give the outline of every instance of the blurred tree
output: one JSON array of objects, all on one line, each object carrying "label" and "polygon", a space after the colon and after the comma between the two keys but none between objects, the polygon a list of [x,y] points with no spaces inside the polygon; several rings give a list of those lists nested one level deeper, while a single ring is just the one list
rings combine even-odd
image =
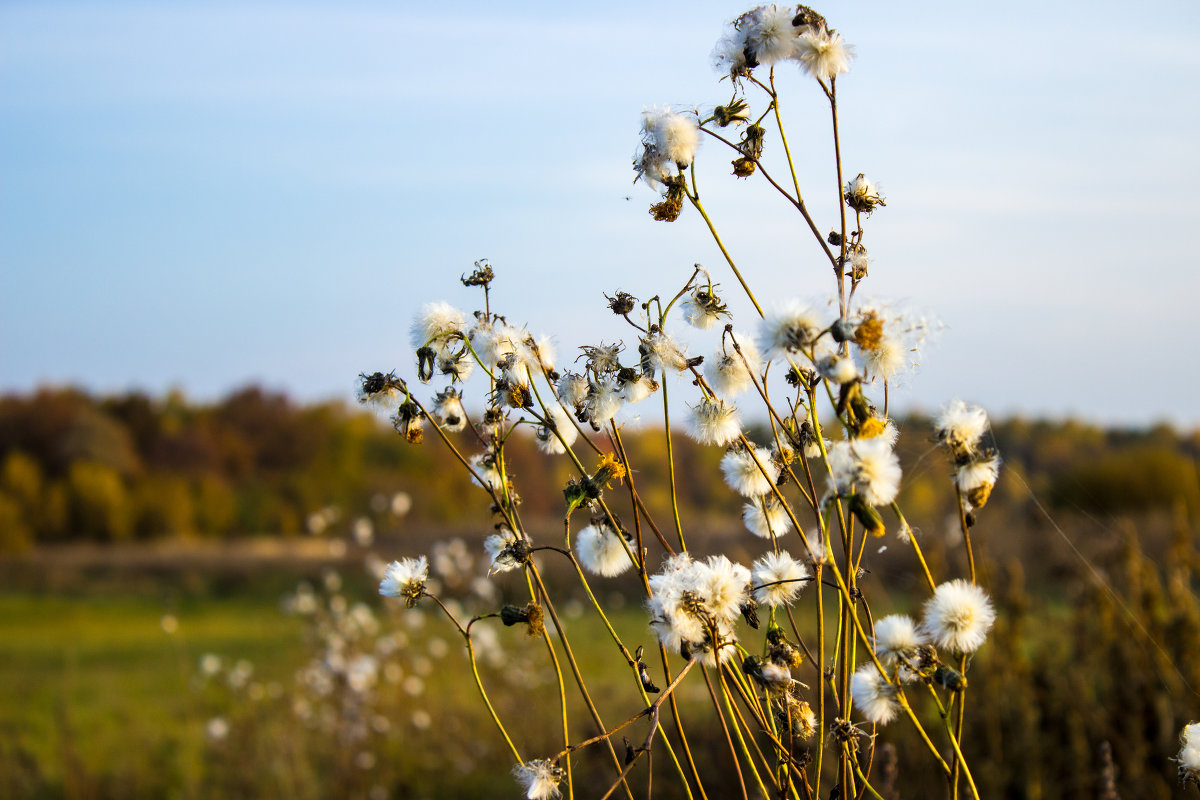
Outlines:
[{"label": "blurred tree", "polygon": [[112,467],[89,462],[78,462],[71,465],[68,477],[68,492],[70,507],[69,525],[72,534],[103,541],[123,540],[129,538],[133,530],[132,508],[126,488],[120,477]]}]

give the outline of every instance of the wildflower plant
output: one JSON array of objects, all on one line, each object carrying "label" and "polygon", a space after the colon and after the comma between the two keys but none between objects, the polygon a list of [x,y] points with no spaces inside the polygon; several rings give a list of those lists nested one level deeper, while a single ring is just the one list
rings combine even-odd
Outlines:
[{"label": "wildflower plant", "polygon": [[[559,365],[546,342],[492,308],[491,288],[498,274],[485,259],[460,281],[476,298],[472,312],[439,301],[425,305],[411,327],[416,382],[388,371],[362,374],[359,399],[392,411],[396,430],[414,444],[433,439],[451,452],[493,514],[494,533],[477,543],[490,561],[490,580],[517,572],[523,598],[473,617],[439,597],[424,557],[395,562],[382,577],[380,593],[439,610],[462,638],[480,699],[512,756],[518,792],[532,799],[576,794],[571,757],[586,747],[606,751],[610,785],[587,796],[636,796],[629,773],[650,752],[661,754],[647,771],[677,781],[685,797],[705,797],[714,777],[691,751],[698,730],[724,738],[744,796],[825,797],[880,796],[872,781],[876,733],[885,726],[909,726],[953,795],[980,796],[962,748],[971,656],[985,646],[996,612],[976,576],[971,532],[1000,473],[984,410],[955,401],[948,404],[930,434],[948,457],[946,488],[957,497],[966,574],[935,576],[898,502],[904,471],[893,447],[900,433],[890,416],[889,386],[911,364],[926,324],[859,295],[870,265],[866,243],[872,216],[886,212],[888,200],[874,179],[844,170],[838,127],[838,82],[851,68],[854,50],[822,15],[804,6],[768,5],[738,16],[717,44],[714,60],[733,96],[716,107],[653,107],[644,112],[633,175],[658,194],[648,211],[658,222],[698,213],[757,318],[734,319],[724,289],[698,264],[677,285],[643,300],[624,290],[603,295],[617,329],[579,347],[575,358]],[[803,268],[796,282],[812,286],[821,272],[834,278],[827,296],[783,299],[764,307],[724,242],[697,189],[699,175],[724,159],[737,179],[763,180],[798,217],[820,269]],[[528,753],[491,701],[474,654],[479,631],[496,622],[554,632],[542,640],[559,685],[562,745],[556,753]],[[673,422],[683,415],[697,444],[720,449],[723,481],[743,505],[744,543],[763,554],[747,566],[723,554],[695,554],[676,497],[687,474],[676,461]],[[542,558],[563,559],[621,654],[608,668],[626,673],[627,720],[603,720],[543,572]],[[837,216],[820,221],[811,212],[797,174],[797,157],[787,139],[777,78],[816,82],[832,117],[828,187]],[[872,622],[869,541],[893,536],[911,552],[911,572],[928,593],[918,620],[899,613]],[[669,508],[650,508],[621,438],[627,410],[656,396],[661,406]],[[618,636],[594,584],[633,572],[648,626],[636,643]],[[569,465],[572,475],[562,487],[526,487],[510,468],[509,451],[530,446]],[[562,538],[538,541],[521,516],[521,492],[551,491],[561,496]],[[674,691],[688,680],[704,680],[713,703],[708,718],[683,718]],[[598,735],[573,739],[565,695],[572,682]],[[685,326],[712,338],[709,352],[690,354],[680,335]],[[619,755],[614,735],[637,729],[642,738]],[[765,436],[754,436],[744,421],[765,419]],[[803,618],[813,619],[816,635],[801,635]],[[771,286],[772,297],[786,298],[785,287]]]}]

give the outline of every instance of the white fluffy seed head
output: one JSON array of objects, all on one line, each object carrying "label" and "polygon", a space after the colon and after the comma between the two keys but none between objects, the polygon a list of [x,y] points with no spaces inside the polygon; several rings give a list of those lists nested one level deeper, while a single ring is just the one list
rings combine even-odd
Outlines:
[{"label": "white fluffy seed head", "polygon": [[445,302],[431,302],[423,305],[420,312],[412,324],[410,342],[415,350],[429,343],[436,349],[440,349],[441,342],[435,340],[452,333],[464,330],[465,318],[463,312]]},{"label": "white fluffy seed head", "polygon": [[514,775],[526,795],[527,800],[552,800],[561,796],[558,785],[564,776],[563,770],[547,759],[537,759],[514,767]]},{"label": "white fluffy seed head", "polygon": [[772,461],[770,451],[760,447],[754,446],[753,453],[741,447],[730,449],[721,460],[721,468],[726,482],[729,487],[746,497],[758,497],[770,493],[772,485],[779,475],[779,467]]},{"label": "white fluffy seed head", "polygon": [[705,375],[708,382],[717,393],[725,397],[732,397],[749,389],[753,382],[751,370],[757,372],[760,366],[760,358],[756,347],[748,340],[739,343],[742,350],[741,356],[731,348],[728,353],[717,353],[706,360],[704,365]]},{"label": "white fluffy seed head", "polygon": [[379,593],[384,596],[397,597],[411,596],[423,588],[428,576],[428,563],[425,555],[417,558],[406,558],[393,562],[387,567],[379,588]]},{"label": "white fluffy seed head", "polygon": [[864,501],[873,506],[888,505],[894,500],[899,490],[902,473],[899,461],[886,439],[882,437],[837,442],[829,451],[829,459],[835,492],[843,496],[853,491],[862,496]]},{"label": "white fluffy seed head", "polygon": [[736,406],[718,398],[702,400],[699,404],[691,408],[690,421],[690,432],[697,443],[724,446],[737,440],[741,433],[741,427]]},{"label": "white fluffy seed head", "polygon": [[628,570],[633,565],[621,540],[621,534],[606,523],[598,523],[584,528],[577,534],[575,545],[577,554],[582,565],[591,572],[604,577],[614,577]]},{"label": "white fluffy seed head", "polygon": [[989,460],[969,463],[957,468],[955,475],[955,486],[964,494],[968,494],[974,490],[980,489],[985,487],[989,488],[996,483],[1000,463],[997,457]]},{"label": "white fluffy seed head", "polygon": [[1200,723],[1188,723],[1182,730],[1180,738],[1181,744],[1181,749],[1175,760],[1179,763],[1180,776],[1183,780],[1200,783]]},{"label": "white fluffy seed head", "polygon": [[813,346],[824,327],[820,315],[814,310],[798,301],[792,301],[768,312],[761,321],[756,342],[760,351],[769,359],[790,355]]},{"label": "white fluffy seed head", "polygon": [[851,678],[851,692],[854,703],[861,711],[867,720],[878,725],[884,725],[896,718],[901,711],[901,707],[896,697],[896,688],[884,680],[873,663],[867,663],[860,667]]},{"label": "white fluffy seed head", "polygon": [[944,408],[935,422],[935,433],[939,441],[946,445],[955,454],[961,453],[968,454],[975,452],[988,428],[988,419],[986,411],[978,406],[967,406],[962,400],[956,399]]},{"label": "white fluffy seed head", "polygon": [[549,422],[553,424],[553,429],[547,425],[538,427],[535,434],[539,450],[548,454],[563,454],[576,440],[578,431],[571,417],[557,402],[552,402],[547,405],[547,415]]},{"label": "white fluffy seed head", "polygon": [[791,24],[795,12],[791,6],[781,6],[772,4],[756,8],[755,15],[746,33],[746,43],[760,64],[768,66],[793,57],[796,53],[797,29]]},{"label": "white fluffy seed head", "polygon": [[995,621],[995,611],[987,594],[978,586],[961,578],[938,586],[934,594],[924,605],[920,632],[938,647],[959,654],[973,653],[983,645]]},{"label": "white fluffy seed head", "polygon": [[768,553],[752,564],[752,577],[755,587],[753,597],[756,602],[775,608],[790,604],[806,586],[805,582],[811,575],[803,563],[792,558],[788,553],[782,551],[777,553]]},{"label": "white fluffy seed head", "polygon": [[874,628],[875,638],[874,650],[876,655],[884,665],[890,668],[903,663],[914,655],[917,647],[924,643],[924,638],[917,628],[916,622],[907,615],[896,614],[887,616],[875,622]]},{"label": "white fluffy seed head", "polygon": [[754,499],[744,504],[742,518],[748,530],[755,535],[765,539],[770,539],[773,535],[777,538],[787,533],[791,527],[791,521],[784,507],[772,496],[763,496]]},{"label": "white fluffy seed head", "polygon": [[826,82],[838,75],[848,72],[854,55],[854,48],[845,43],[840,33],[834,31],[806,29],[795,41],[794,50],[797,58],[804,69],[809,75]]}]

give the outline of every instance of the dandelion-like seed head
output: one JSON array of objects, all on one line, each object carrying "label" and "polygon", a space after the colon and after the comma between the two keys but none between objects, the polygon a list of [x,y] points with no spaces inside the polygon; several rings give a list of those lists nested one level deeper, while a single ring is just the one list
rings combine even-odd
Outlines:
[{"label": "dandelion-like seed head", "polygon": [[753,382],[751,370],[758,371],[760,364],[760,358],[756,347],[749,340],[738,343],[742,351],[740,355],[735,351],[720,353],[706,359],[704,366],[705,377],[712,388],[719,394],[725,397],[732,397],[749,389]]},{"label": "dandelion-like seed head", "polygon": [[951,454],[956,460],[970,457],[977,452],[982,439],[989,427],[987,412],[979,406],[968,406],[961,400],[956,399],[945,407],[935,422],[935,434],[940,443],[947,447]]},{"label": "dandelion-like seed head", "polygon": [[495,457],[491,452],[484,452],[472,457],[470,461],[472,467],[478,478],[472,477],[472,482],[479,486],[490,488],[494,491],[499,491],[503,485],[503,480],[499,470],[496,466]]},{"label": "dandelion-like seed head", "polygon": [[584,404],[585,415],[587,420],[598,426],[602,426],[606,424],[613,418],[623,405],[621,387],[615,376],[591,381],[589,385],[588,394]]},{"label": "dandelion-like seed head", "polygon": [[415,606],[419,598],[424,594],[428,575],[428,563],[425,555],[417,558],[407,558],[393,562],[387,567],[379,588],[379,593],[384,596],[405,598],[406,604],[410,608]]},{"label": "dandelion-like seed head", "polygon": [[773,535],[777,538],[782,536],[791,529],[791,521],[786,510],[776,498],[768,495],[756,498],[744,504],[742,518],[748,530],[755,535],[765,539],[770,539]]},{"label": "dandelion-like seed head", "polygon": [[676,112],[668,108],[651,107],[643,111],[641,135],[642,149],[634,163],[635,173],[654,187],[672,176],[674,167],[682,169],[691,164],[700,141],[699,122],[694,113]]},{"label": "dandelion-like seed head", "polygon": [[873,663],[867,663],[860,667],[851,677],[851,692],[854,703],[860,709],[867,720],[878,725],[884,725],[895,719],[901,711],[901,707],[896,697],[896,687],[888,682],[882,677]]},{"label": "dandelion-like seed head", "polygon": [[938,585],[934,595],[924,604],[922,621],[919,630],[927,639],[938,647],[959,654],[973,653],[983,645],[995,621],[995,612],[989,597],[980,587],[965,580],[958,579]]},{"label": "dandelion-like seed head", "polygon": [[362,373],[358,376],[356,394],[358,401],[365,405],[373,405],[381,407],[389,407],[399,402],[406,392],[406,386],[403,380],[397,377],[394,372],[386,374],[379,372],[373,373]]},{"label": "dandelion-like seed head", "polygon": [[661,331],[653,331],[647,336],[642,338],[639,344],[639,351],[642,370],[648,377],[658,373],[664,373],[668,370],[678,372],[687,368],[689,363],[682,347],[672,337]]},{"label": "dandelion-like seed head", "polygon": [[1180,737],[1181,748],[1175,760],[1179,763],[1178,774],[1181,783],[1195,783],[1200,786],[1200,723],[1193,722],[1188,724],[1182,729]]},{"label": "dandelion-like seed head", "polygon": [[782,357],[811,348],[815,344],[823,326],[819,313],[797,301],[792,302],[767,313],[761,322],[757,342],[759,349],[768,358]]},{"label": "dandelion-like seed head", "polygon": [[491,560],[489,574],[505,572],[521,567],[529,561],[530,551],[530,546],[528,541],[519,537],[509,529],[503,528],[497,533],[486,538],[484,542],[484,548]]},{"label": "dandelion-like seed head", "polygon": [[752,564],[752,576],[755,587],[753,597],[756,602],[775,608],[790,604],[802,591],[811,576],[806,566],[785,552],[767,553]]},{"label": "dandelion-like seed head", "polygon": [[432,411],[436,423],[445,430],[453,432],[461,431],[466,426],[467,416],[461,401],[461,394],[453,387],[448,387],[435,396],[435,400]]},{"label": "dandelion-like seed head", "polygon": [[985,460],[975,461],[959,466],[955,474],[955,485],[973,508],[981,508],[985,506],[998,477],[1000,460],[998,456]]},{"label": "dandelion-like seed head", "polygon": [[859,213],[871,214],[878,206],[886,206],[885,198],[877,186],[862,173],[859,173],[854,180],[847,183],[843,196],[847,204],[854,210]]},{"label": "dandelion-like seed head", "polygon": [[729,315],[727,307],[708,285],[702,285],[695,288],[681,303],[681,309],[685,320],[692,326],[701,330],[708,330],[720,317]]},{"label": "dandelion-like seed head", "polygon": [[580,563],[591,572],[604,577],[614,577],[628,570],[633,565],[622,539],[622,534],[605,522],[597,522],[581,530],[576,536],[575,547]]},{"label": "dandelion-like seed head", "polygon": [[445,343],[445,339],[452,334],[461,334],[465,327],[465,316],[463,312],[445,302],[431,302],[423,305],[411,327],[410,342],[415,350],[430,344],[436,349],[440,349]]},{"label": "dandelion-like seed head", "polygon": [[690,432],[698,443],[723,446],[737,440],[741,433],[741,428],[736,405],[717,398],[703,400],[691,409],[690,421],[691,425]]},{"label": "dandelion-like seed head", "polygon": [[833,488],[838,495],[845,496],[853,492],[861,496],[864,502],[871,506],[889,505],[898,494],[902,473],[898,458],[894,454],[891,444],[883,437],[838,442],[829,449],[829,460],[832,473]]},{"label": "dandelion-like seed head", "polygon": [[563,769],[547,759],[537,759],[516,766],[513,771],[516,779],[525,793],[527,800],[552,800],[561,796],[558,785],[565,776]]},{"label": "dandelion-like seed head", "polygon": [[556,394],[561,403],[570,408],[581,408],[588,395],[589,385],[587,380],[584,376],[570,372],[566,372],[560,378],[556,386]]},{"label": "dandelion-like seed head", "polygon": [[618,377],[619,394],[624,403],[633,404],[645,399],[658,389],[658,384],[650,377],[633,369],[623,368],[617,373]]},{"label": "dandelion-like seed head", "polygon": [[854,48],[845,43],[840,33],[826,29],[814,30],[810,29],[805,31],[795,40],[794,49],[796,58],[807,73],[821,81],[827,82],[839,75],[848,72],[854,55]]},{"label": "dandelion-like seed head", "polygon": [[902,680],[908,681],[917,678],[916,673],[907,667],[908,662],[915,659],[918,647],[925,643],[925,638],[918,629],[915,621],[906,615],[897,614],[887,616],[875,622],[874,629],[875,638],[874,651],[876,655],[884,665],[890,668],[900,667],[899,674]]},{"label": "dandelion-like seed head", "polygon": [[753,452],[739,445],[727,451],[721,462],[721,467],[726,483],[730,488],[746,497],[758,497],[770,493],[773,484],[779,474],[779,467],[772,461],[770,451],[764,448],[753,446]]},{"label": "dandelion-like seed head", "polygon": [[551,402],[547,404],[546,423],[537,427],[535,434],[539,450],[548,454],[563,454],[577,439],[578,431],[567,412],[557,403]]},{"label": "dandelion-like seed head", "polygon": [[781,6],[772,4],[759,7],[750,13],[753,15],[746,26],[745,45],[748,56],[759,64],[768,66],[783,60],[791,58],[796,55],[797,31],[793,25],[794,9],[790,6]]},{"label": "dandelion-like seed head", "polygon": [[859,378],[858,369],[854,362],[851,358],[841,356],[837,354],[828,354],[818,359],[815,365],[820,375],[829,382],[840,385],[851,383]]}]

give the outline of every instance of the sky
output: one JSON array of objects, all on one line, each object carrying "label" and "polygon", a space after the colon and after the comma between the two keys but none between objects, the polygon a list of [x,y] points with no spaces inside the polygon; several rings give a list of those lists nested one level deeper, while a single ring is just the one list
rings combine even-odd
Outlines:
[{"label": "sky", "polygon": [[[486,256],[498,274],[492,304],[512,321],[554,336],[563,363],[583,344],[631,338],[605,307],[603,293],[674,294],[699,262],[721,283],[738,323],[752,324],[751,312],[702,222],[689,208],[676,224],[656,223],[646,213],[656,194],[631,180],[642,109],[656,104],[706,108],[728,100],[733,89],[711,68],[711,52],[726,23],[748,8],[723,2],[568,4],[297,2],[26,2],[0,1],[0,393],[68,383],[99,391],[179,389],[207,400],[254,381],[308,400],[351,397],[355,374],[378,369],[413,373],[408,327],[423,302],[443,299],[470,311],[479,301],[457,278]],[[861,291],[943,325],[894,394],[897,407],[932,410],[959,396],[1001,415],[1071,416],[1104,423],[1200,425],[1197,225],[1200,215],[1200,6],[1190,0],[1141,4],[1135,20],[1125,2],[896,3],[870,1],[817,7],[857,50],[852,70],[838,81],[842,159],[848,178],[862,171],[881,184],[889,203],[866,223],[872,270]],[[835,289],[810,233],[761,181],[736,181],[717,142],[706,142],[696,159],[702,198],[746,278],[769,305],[795,297],[821,305]],[[833,227],[837,199],[828,107],[813,81],[787,66],[778,75],[784,117],[806,199],[823,230]],[[782,175],[779,147],[769,138],[766,159]],[[696,352],[713,349],[714,338],[690,340]]]}]

